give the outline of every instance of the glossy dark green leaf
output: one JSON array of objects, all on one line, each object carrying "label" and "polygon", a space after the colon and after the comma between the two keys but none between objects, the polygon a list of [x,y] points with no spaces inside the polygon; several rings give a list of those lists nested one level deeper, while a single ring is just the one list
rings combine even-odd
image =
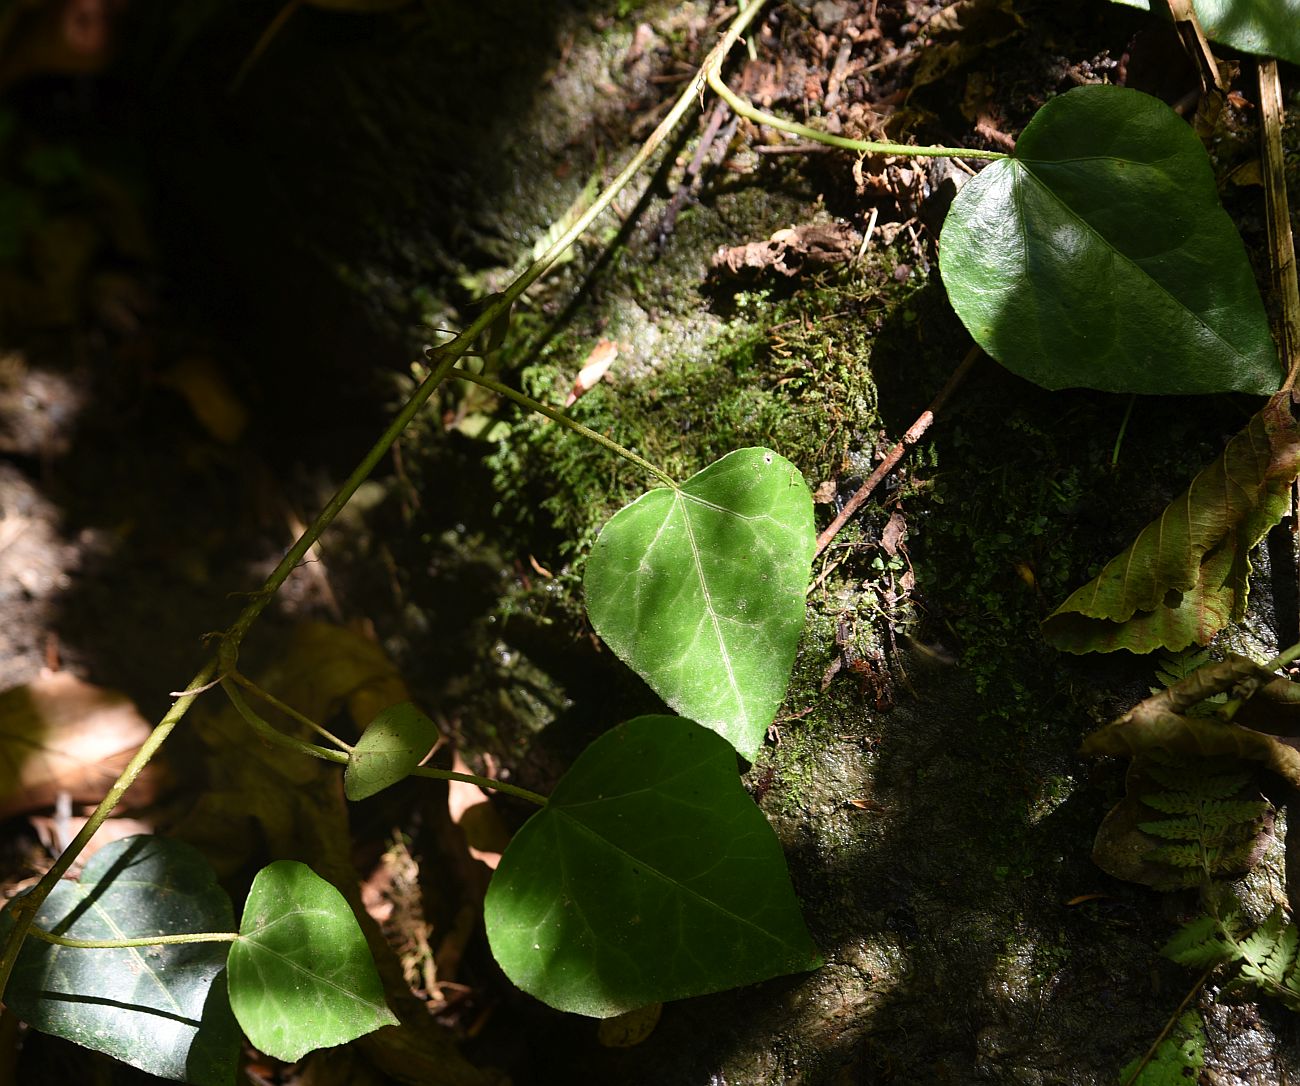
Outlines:
[{"label": "glossy dark green leaf", "polygon": [[651,1003],[708,993],[817,967],[822,962],[802,920],[777,837],[738,780],[735,752],[716,734],[680,717],[645,716],[616,727],[588,747],[556,787],[546,807],[525,824],[508,847],[491,882],[484,907],[488,936],[496,960],[518,986],[554,1008],[608,1018]]},{"label": "glossy dark green leaf", "polygon": [[[1193,7],[1208,39],[1249,53],[1276,57],[1300,65],[1300,0],[1193,0]],[[1127,6],[1150,10],[1149,0],[1115,0]]]},{"label": "glossy dark green leaf", "polygon": [[1279,389],[1282,375],[1259,292],[1239,235],[1220,205],[1208,156],[1189,126],[1161,101],[1136,91],[1110,86],[1082,86],[1048,102],[1028,124],[1011,158],[994,162],[961,188],[942,229],[940,268],[953,307],[979,345],[1008,369],[1047,388],[1086,387],[1111,391],[1162,394],[1236,391],[1269,394]]},{"label": "glossy dark green leaf", "polygon": [[785,693],[805,615],[805,595],[815,540],[811,495],[799,471],[788,460],[765,448],[746,448],[726,455],[676,489],[653,489],[617,513],[603,528],[587,563],[584,582],[588,612],[597,634],[674,709],[725,736],[747,759],[754,760]]},{"label": "glossy dark green leaf", "polygon": [[[116,949],[74,949],[27,938],[6,991],[6,1004],[33,1028],[104,1053],[155,1076],[207,1086],[232,1086],[241,1039],[227,1000],[223,972],[230,943],[204,943]],[[72,939],[107,940],[185,933],[234,931],[231,903],[204,858],[189,845],[160,837],[136,836],[107,845],[91,858],[77,881],[60,881],[37,913],[36,925]],[[7,911],[3,916],[5,932],[11,922]]]},{"label": "glossy dark green leaf", "polygon": [[438,726],[412,703],[405,702],[383,709],[367,727],[349,756],[344,775],[345,796],[352,801],[364,799],[407,777],[427,755],[438,739]]},{"label": "glossy dark green leaf", "polygon": [[1282,392],[1271,398],[1242,432],[1233,437],[1220,457],[1196,476],[1189,487],[1091,582],[1076,591],[1042,623],[1045,638],[1057,648],[1076,653],[1127,650],[1141,655],[1162,647],[1176,652],[1193,643],[1207,644],[1217,632],[1244,617],[1251,573],[1250,551],[1289,508],[1291,484],[1300,472],[1300,429],[1291,392]]},{"label": "glossy dark green leaf", "polygon": [[313,1049],[339,1045],[398,1021],[387,1006],[381,984],[363,933],[342,893],[303,864],[285,859],[263,868],[253,880],[240,926],[240,939],[231,947],[228,961],[230,1002],[241,1027],[255,1047],[277,1059],[294,1062]]}]

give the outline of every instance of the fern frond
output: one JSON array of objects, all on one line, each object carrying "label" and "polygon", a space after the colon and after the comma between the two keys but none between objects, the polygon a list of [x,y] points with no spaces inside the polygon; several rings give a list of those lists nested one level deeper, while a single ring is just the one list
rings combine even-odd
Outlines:
[{"label": "fern frond", "polygon": [[1201,817],[1206,828],[1212,830],[1221,830],[1250,823],[1262,817],[1270,808],[1269,804],[1262,800],[1232,800],[1223,799],[1206,801],[1201,810]]},{"label": "fern frond", "polygon": [[1285,922],[1280,909],[1276,909],[1257,929],[1238,944],[1242,960],[1241,975],[1263,986],[1286,990],[1289,979],[1294,981],[1297,947],[1300,943],[1300,933],[1294,924]]},{"label": "fern frond", "polygon": [[1190,792],[1182,791],[1145,793],[1141,797],[1141,803],[1165,814],[1178,815],[1191,815],[1197,812],[1203,800]]},{"label": "fern frond", "polygon": [[1138,827],[1141,831],[1150,835],[1170,840],[1188,840],[1197,838],[1202,832],[1201,822],[1193,815],[1180,818],[1173,818],[1156,821],[1139,823]]},{"label": "fern frond", "polygon": [[1238,946],[1217,918],[1206,915],[1201,915],[1180,928],[1161,950],[1162,955],[1182,965],[1202,969],[1236,960],[1239,956]]},{"label": "fern frond", "polygon": [[1150,860],[1179,868],[1200,870],[1204,866],[1208,866],[1211,859],[1208,854],[1211,850],[1206,848],[1204,842],[1197,842],[1161,845],[1151,849]]},{"label": "fern frond", "polygon": [[1249,783],[1255,771],[1251,768],[1230,772],[1213,772],[1221,767],[1222,759],[1183,757],[1164,763],[1153,760],[1146,767],[1149,774],[1156,782],[1173,792],[1185,792],[1206,800],[1228,798]]}]

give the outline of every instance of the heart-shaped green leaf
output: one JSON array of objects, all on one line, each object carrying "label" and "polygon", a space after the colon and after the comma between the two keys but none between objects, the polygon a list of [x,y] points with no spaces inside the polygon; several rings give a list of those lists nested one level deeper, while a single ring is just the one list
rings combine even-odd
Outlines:
[{"label": "heart-shaped green leaf", "polygon": [[[1300,0],[1193,0],[1193,7],[1208,39],[1249,53],[1276,57],[1300,65]],[[1149,0],[1115,0],[1125,5],[1150,10]]]},{"label": "heart-shaped green leaf", "polygon": [[407,777],[420,763],[438,739],[438,726],[412,703],[405,702],[385,708],[373,719],[350,754],[344,775],[345,796],[355,802],[368,797]]},{"label": "heart-shaped green leaf", "polygon": [[380,981],[364,937],[342,893],[303,864],[282,859],[262,869],[253,880],[241,922],[239,940],[231,947],[228,962],[230,1002],[240,1025],[256,1048],[278,1059],[293,1063],[314,1049],[339,1045],[398,1021],[387,1006]]},{"label": "heart-shaped green leaf", "polygon": [[804,598],[815,542],[811,495],[799,471],[788,460],[765,448],[746,448],[726,455],[676,489],[653,489],[617,513],[604,527],[588,559],[584,581],[588,613],[596,631],[672,708],[723,735],[752,762],[784,696],[805,614]]},{"label": "heart-shaped green leaf", "polygon": [[651,1003],[709,993],[819,966],[822,962],[802,920],[777,837],[738,780],[735,752],[715,734],[681,717],[642,716],[617,727],[590,744],[557,786],[545,807],[524,825],[506,849],[484,901],[486,926],[493,954],[515,984],[554,1008],[608,1018]]},{"label": "heart-shaped green leaf", "polygon": [[1136,91],[1110,86],[1083,86],[1050,101],[1030,121],[1010,158],[995,162],[961,188],[942,229],[940,268],[952,305],[978,344],[1008,369],[1047,388],[1086,387],[1111,391],[1164,394],[1236,391],[1269,394],[1278,389],[1282,377],[1264,308],[1240,238],[1220,204],[1207,154],[1189,126],[1161,101]]},{"label": "heart-shaped green leaf", "polygon": [[[4,998],[9,1007],[33,1028],[104,1053],[155,1076],[206,1086],[233,1086],[241,1038],[227,1001],[223,974],[229,944],[211,942],[116,949],[78,949],[52,945],[29,937],[23,945]],[[233,931],[234,923],[230,902],[204,858],[188,844],[159,837],[135,836],[106,845],[91,858],[77,881],[60,881],[37,912],[36,926],[66,937],[90,940],[113,940],[186,933]],[[2,918],[6,933],[12,922],[7,911]]]}]

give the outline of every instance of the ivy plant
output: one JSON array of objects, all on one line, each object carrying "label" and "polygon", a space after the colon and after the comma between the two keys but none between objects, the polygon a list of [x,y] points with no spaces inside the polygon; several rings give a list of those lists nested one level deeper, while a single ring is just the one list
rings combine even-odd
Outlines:
[{"label": "ivy plant", "polygon": [[[240,1029],[261,1050],[287,1061],[395,1023],[358,925],[341,893],[302,863],[279,859],[257,874],[235,929],[230,903],[200,855],[175,842],[138,837],[98,852],[75,882],[61,881],[74,859],[203,690],[219,684],[255,734],[287,751],[339,763],[348,799],[363,799],[410,775],[466,780],[508,792],[540,807],[510,842],[486,894],[485,921],[491,951],[516,985],[557,1009],[598,1017],[813,968],[822,960],[801,916],[778,838],[739,782],[739,760],[754,760],[785,694],[804,620],[804,596],[815,546],[812,500],[799,468],[768,448],[739,448],[683,482],[557,411],[459,363],[501,342],[512,305],[585,231],[692,107],[706,81],[738,114],[852,151],[993,160],[957,197],[942,233],[939,265],[955,309],[979,344],[1006,367],[1050,388],[1084,387],[1133,392],[1275,392],[1283,378],[1240,240],[1218,204],[1205,152],[1182,120],[1159,101],[1120,87],[1081,87],[1045,104],[1012,154],[854,141],[774,118],[736,96],[720,79],[721,62],[763,5],[746,4],[655,132],[604,193],[462,332],[431,351],[431,372],[337,494],[284,558],[64,854],[34,889],[4,910],[0,982],[6,1001],[33,1027],[76,1041],[164,1077],[206,1085],[232,1083]],[[270,598],[440,385],[453,376],[476,382],[641,467],[658,484],[607,522],[587,563],[584,581],[589,619],[608,645],[678,713],[616,722],[581,754],[548,798],[504,782],[421,766],[437,728],[413,705],[381,711],[354,747],[307,721],[330,746],[293,739],[265,722],[244,695],[263,695],[238,669],[239,646]],[[1229,512],[1211,534],[1248,547],[1275,507],[1270,459],[1257,486],[1262,513]],[[1195,582],[1207,549],[1199,538],[1186,541],[1169,563]]]}]

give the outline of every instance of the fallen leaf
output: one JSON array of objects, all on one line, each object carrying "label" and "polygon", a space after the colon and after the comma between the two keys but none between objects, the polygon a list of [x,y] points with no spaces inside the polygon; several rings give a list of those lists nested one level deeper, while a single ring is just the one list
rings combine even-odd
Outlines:
[{"label": "fallen leaf", "polygon": [[838,264],[847,263],[855,257],[861,238],[851,226],[844,224],[814,224],[779,231],[766,241],[719,249],[712,259],[713,271],[737,277],[757,278],[770,271],[789,278]]},{"label": "fallen leaf", "polygon": [[[1261,763],[1300,788],[1300,736],[1286,730],[1300,700],[1300,686],[1278,677],[1251,660],[1234,654],[1221,662],[1205,665],[1169,688],[1147,698],[1119,718],[1088,736],[1081,747],[1082,753],[1137,756],[1154,750],[1178,754],[1230,756]],[[1197,715],[1191,710],[1215,695],[1228,691],[1249,696],[1232,722],[1210,715]],[[1245,718],[1253,727],[1239,723]]]},{"label": "fallen leaf", "polygon": [[658,1023],[662,1012],[662,1003],[654,1003],[611,1018],[600,1020],[597,1031],[598,1042],[604,1047],[613,1048],[628,1048],[641,1044],[649,1037]]},{"label": "fallen leaf", "polygon": [[[98,804],[152,729],[130,699],[120,693],[88,684],[63,671],[0,693],[0,819],[53,806],[59,793],[67,793],[75,805]],[[139,808],[153,801],[164,778],[156,763],[150,765],[127,794],[126,805]]]},{"label": "fallen leaf", "polygon": [[907,534],[907,527],[905,519],[901,512],[894,509],[881,535],[881,546],[890,557],[896,557],[902,547]]},{"label": "fallen leaf", "polygon": [[1291,484],[1300,472],[1300,428],[1293,413],[1294,395],[1285,390],[1274,395],[1214,463],[1199,473],[1186,490],[1090,583],[1074,593],[1042,623],[1044,636],[1056,648],[1075,653],[1124,649],[1141,655],[1161,647],[1177,652],[1193,643],[1207,644],[1217,632],[1244,617],[1251,569],[1249,551],[1288,510]]},{"label": "fallen leaf", "polygon": [[619,345],[608,339],[601,339],[588,356],[576,379],[564,405],[566,409],[593,388],[604,376],[618,356]]},{"label": "fallen leaf", "polygon": [[224,444],[235,444],[248,424],[248,411],[231,388],[223,373],[212,359],[205,357],[190,357],[181,360],[160,376],[159,382],[179,393],[185,400],[197,420],[210,435]]},{"label": "fallen leaf", "polygon": [[[482,789],[468,782],[452,780],[448,782],[448,808],[452,821],[458,825],[464,833],[470,855],[495,871],[510,837],[508,829]],[[473,772],[457,751],[451,764],[454,771],[467,774]]]}]

